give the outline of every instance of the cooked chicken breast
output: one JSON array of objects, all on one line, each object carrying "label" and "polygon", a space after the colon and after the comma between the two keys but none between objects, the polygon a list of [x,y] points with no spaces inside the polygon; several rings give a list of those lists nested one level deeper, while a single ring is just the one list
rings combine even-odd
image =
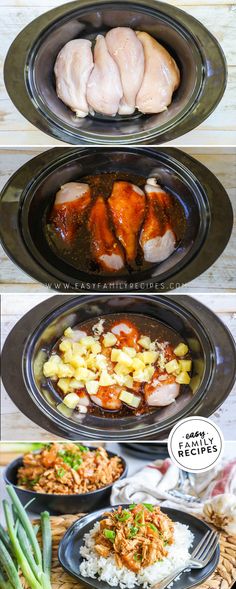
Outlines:
[{"label": "cooked chicken breast", "polygon": [[56,91],[59,98],[76,113],[77,117],[86,117],[89,111],[86,96],[87,84],[89,77],[94,65],[90,41],[86,39],[75,39],[70,41],[62,48],[57,57],[54,69],[56,80]]},{"label": "cooked chicken breast", "polygon": [[91,200],[91,194],[89,185],[85,183],[69,182],[62,186],[56,195],[55,200],[51,214],[51,220],[54,226],[64,241],[70,243],[74,237],[78,226],[83,220],[85,212]]},{"label": "cooked chicken breast", "polygon": [[93,206],[90,215],[88,226],[91,233],[91,238],[92,256],[104,270],[113,271],[117,271],[124,267],[124,258],[122,249],[111,229],[109,219],[107,208],[104,200],[102,197],[98,197]]},{"label": "cooked chicken breast", "polygon": [[167,50],[146,32],[137,32],[137,36],[143,46],[145,61],[145,68],[143,80],[136,99],[136,106],[140,112],[147,114],[159,113],[165,110],[171,102],[173,93],[178,87],[180,83],[180,73],[176,63]]},{"label": "cooked chicken breast", "polygon": [[138,235],[144,219],[146,202],[144,192],[139,187],[124,181],[116,181],[113,186],[112,192],[108,200],[109,205],[116,233],[116,235],[126,251],[127,262],[131,262],[135,260],[137,254],[138,240]]},{"label": "cooked chicken breast", "polygon": [[88,81],[87,88],[87,100],[90,107],[93,111],[112,116],[116,114],[118,110],[120,101],[123,95],[123,91],[118,67],[108,50],[105,39],[102,35],[98,35],[96,41],[94,51],[94,62],[95,64]]},{"label": "cooked chicken breast", "polygon": [[148,179],[145,187],[145,191],[147,195],[148,204],[148,208],[147,212],[141,233],[140,239],[140,243],[143,250],[145,261],[153,263],[160,263],[169,257],[174,252],[176,241],[176,237],[168,219],[168,207],[170,207],[171,201],[171,197],[155,182],[157,181],[153,178]]},{"label": "cooked chicken breast", "polygon": [[144,53],[142,44],[133,30],[128,27],[117,27],[109,31],[106,36],[106,43],[110,54],[116,63],[119,69],[123,91],[123,95],[119,107],[119,114],[124,115],[132,114],[135,109],[135,105],[136,97],[142,82],[144,74]]}]

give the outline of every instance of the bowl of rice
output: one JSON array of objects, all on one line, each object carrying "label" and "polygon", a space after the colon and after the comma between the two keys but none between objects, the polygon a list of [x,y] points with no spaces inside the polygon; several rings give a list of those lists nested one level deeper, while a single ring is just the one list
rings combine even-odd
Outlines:
[{"label": "bowl of rice", "polygon": [[80,443],[69,443],[58,442],[46,444],[40,451],[27,453],[11,462],[7,467],[4,474],[5,482],[14,486],[16,493],[24,506],[33,499],[29,509],[36,513],[40,513],[45,509],[52,514],[70,514],[84,512],[107,504],[109,500],[112,484],[117,480],[126,476],[127,472],[127,466],[125,460],[102,447],[87,447]]}]

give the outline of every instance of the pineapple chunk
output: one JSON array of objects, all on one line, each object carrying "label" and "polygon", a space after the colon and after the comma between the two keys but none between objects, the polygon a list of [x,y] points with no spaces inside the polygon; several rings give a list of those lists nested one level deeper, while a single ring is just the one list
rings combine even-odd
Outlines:
[{"label": "pineapple chunk", "polygon": [[145,373],[145,379],[149,382],[151,379],[155,371],[155,368],[152,366],[147,366],[144,371]]},{"label": "pineapple chunk", "polygon": [[125,366],[130,368],[132,367],[133,359],[127,354],[121,350],[119,350],[118,361],[119,363],[124,365]]},{"label": "pineapple chunk", "polygon": [[188,372],[191,371],[192,365],[192,361],[190,360],[179,360],[179,364],[182,371]]},{"label": "pineapple chunk", "polygon": [[54,377],[58,375],[58,370],[59,366],[62,362],[60,356],[56,355],[54,355],[50,357],[49,360],[44,363],[43,368],[43,373],[45,377]]},{"label": "pineapple chunk", "polygon": [[117,348],[113,348],[111,352],[111,361],[114,362],[118,362],[120,351],[121,350]]},{"label": "pineapple chunk", "polygon": [[82,381],[77,380],[74,378],[70,380],[70,390],[71,388],[73,392],[73,389],[79,389],[84,388],[84,383],[80,382]]},{"label": "pineapple chunk", "polygon": [[123,390],[119,396],[119,399],[124,402],[128,405],[134,408],[137,408],[139,405],[141,401],[141,398],[135,395],[134,394],[124,390],[124,392]]},{"label": "pineapple chunk", "polygon": [[103,340],[103,344],[105,347],[105,348],[109,347],[113,347],[116,344],[117,340],[116,336],[112,333],[110,332],[108,332],[104,335]]},{"label": "pineapple chunk", "polygon": [[136,356],[136,352],[135,348],[124,346],[122,349],[124,353],[128,354],[128,356],[132,357],[130,358],[134,358]]},{"label": "pineapple chunk", "polygon": [[79,380],[79,381],[86,382],[90,380],[94,380],[95,376],[95,373],[87,368],[81,367],[75,371],[75,378]]},{"label": "pineapple chunk", "polygon": [[91,347],[96,341],[93,336],[84,336],[81,340],[81,344],[87,348],[87,349],[91,348]]},{"label": "pineapple chunk", "polygon": [[114,369],[114,371],[115,373],[122,376],[128,375],[130,372],[130,368],[129,368],[123,364],[117,363]]},{"label": "pineapple chunk", "polygon": [[191,379],[188,373],[183,371],[176,377],[176,382],[179,384],[189,384]]},{"label": "pineapple chunk", "polygon": [[121,375],[114,373],[113,376],[114,379],[116,384],[119,384],[117,385],[122,386],[126,384],[125,381],[125,379],[128,377],[125,375]]},{"label": "pineapple chunk", "polygon": [[97,354],[96,357],[95,361],[95,365],[98,370],[106,370],[107,366],[107,361],[106,357],[102,354]]},{"label": "pineapple chunk", "polygon": [[69,338],[73,337],[73,331],[71,327],[69,327],[65,329],[64,334],[65,336]]},{"label": "pineapple chunk", "polygon": [[180,343],[174,350],[174,354],[179,357],[184,356],[188,353],[189,349],[187,345],[184,343]]},{"label": "pineapple chunk", "polygon": [[57,383],[57,385],[63,392],[66,395],[70,389],[70,385],[71,379],[69,378],[60,378]]},{"label": "pineapple chunk", "polygon": [[78,404],[79,404],[79,400],[78,396],[74,393],[70,393],[66,395],[63,401],[64,405],[71,409],[75,409]]},{"label": "pineapple chunk", "polygon": [[86,389],[89,395],[96,395],[97,392],[99,387],[99,382],[95,380],[87,382],[86,385]]},{"label": "pineapple chunk", "polygon": [[60,343],[59,346],[60,351],[64,352],[68,352],[72,351],[72,343],[71,341],[67,339],[63,339]]},{"label": "pineapple chunk", "polygon": [[94,341],[94,342],[91,346],[91,350],[93,354],[97,354],[101,353],[102,348],[100,343],[98,341]]},{"label": "pineapple chunk", "polygon": [[87,358],[86,361],[86,367],[92,369],[92,370],[96,369],[96,367],[97,355],[94,353],[90,353]]},{"label": "pineapple chunk", "polygon": [[138,370],[133,373],[133,380],[136,382],[144,382],[145,380],[145,372],[142,370]]},{"label": "pineapple chunk", "polygon": [[142,336],[138,341],[138,342],[144,349],[149,350],[151,342],[151,339],[147,336]]},{"label": "pineapple chunk", "polygon": [[57,374],[59,378],[73,377],[75,373],[75,369],[69,364],[65,364],[62,362],[58,365],[58,369]]},{"label": "pineapple chunk", "polygon": [[71,364],[74,368],[78,368],[81,366],[85,366],[85,358],[84,358],[79,354],[74,354],[70,352],[66,352],[64,355],[63,360],[64,358],[64,362]]},{"label": "pineapple chunk", "polygon": [[124,383],[126,387],[127,385],[127,387],[132,389],[133,387],[133,380],[132,376],[128,375],[126,376],[124,376],[124,381],[123,385]]},{"label": "pineapple chunk", "polygon": [[175,359],[174,359],[165,364],[165,369],[168,374],[170,374],[176,371],[178,371],[179,367],[179,364],[177,360]]},{"label": "pineapple chunk", "polygon": [[137,357],[132,360],[132,369],[136,371],[139,370],[143,370],[145,368],[145,364],[139,357],[138,359]]},{"label": "pineapple chunk", "polygon": [[146,364],[151,364],[155,363],[158,357],[158,352],[152,351],[146,351],[141,353],[137,356]]},{"label": "pineapple chunk", "polygon": [[115,382],[113,378],[111,376],[107,371],[102,371],[101,376],[100,374],[99,385],[102,386],[110,386],[114,384]]}]

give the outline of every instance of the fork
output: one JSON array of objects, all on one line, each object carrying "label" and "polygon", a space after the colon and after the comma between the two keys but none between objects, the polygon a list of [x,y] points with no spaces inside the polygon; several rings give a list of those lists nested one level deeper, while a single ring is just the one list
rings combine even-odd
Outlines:
[{"label": "fork", "polygon": [[170,490],[168,490],[168,494],[179,499],[183,500],[187,503],[201,503],[201,500],[193,495],[186,493],[185,488],[186,481],[190,482],[189,481],[189,473],[180,469],[179,472],[179,479],[177,484],[175,488]]},{"label": "fork", "polygon": [[216,549],[218,543],[219,537],[217,533],[210,529],[204,536],[192,553],[191,553],[189,561],[177,569],[171,574],[162,581],[154,585],[152,585],[152,589],[163,589],[167,588],[172,581],[186,569],[200,569],[206,566],[212,557]]}]

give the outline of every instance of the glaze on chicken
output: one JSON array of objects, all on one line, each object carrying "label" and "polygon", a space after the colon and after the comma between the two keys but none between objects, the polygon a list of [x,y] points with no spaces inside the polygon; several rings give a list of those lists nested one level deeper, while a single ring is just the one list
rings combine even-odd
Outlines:
[{"label": "glaze on chicken", "polygon": [[91,194],[89,185],[84,183],[71,182],[64,184],[56,194],[55,200],[51,214],[51,221],[56,230],[60,235],[64,242],[70,244],[74,238],[78,227],[83,221],[85,212],[91,200]]},{"label": "glaze on chicken", "polygon": [[125,250],[127,262],[131,262],[135,260],[137,254],[138,240],[138,235],[145,216],[145,196],[143,191],[138,187],[128,182],[118,181],[114,183],[112,193],[108,200],[108,204],[110,209],[116,234],[118,238]]},{"label": "glaze on chicken", "polygon": [[122,249],[111,228],[110,225],[107,208],[104,200],[102,197],[98,197],[95,202],[90,213],[88,227],[91,234],[91,249],[93,257],[104,270],[113,271],[117,271],[123,268],[124,264],[124,258]]}]

